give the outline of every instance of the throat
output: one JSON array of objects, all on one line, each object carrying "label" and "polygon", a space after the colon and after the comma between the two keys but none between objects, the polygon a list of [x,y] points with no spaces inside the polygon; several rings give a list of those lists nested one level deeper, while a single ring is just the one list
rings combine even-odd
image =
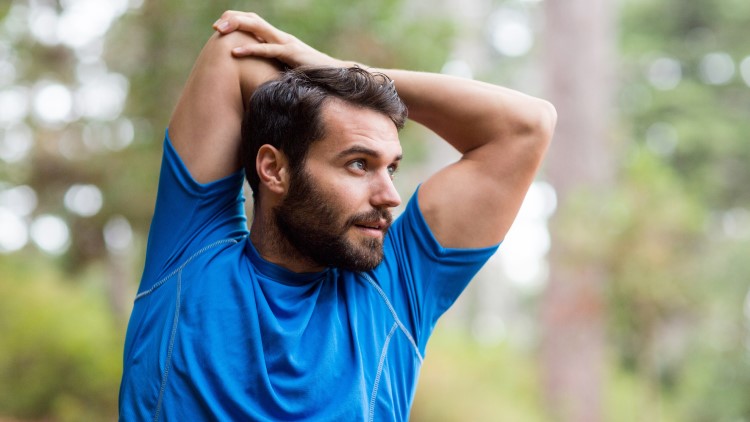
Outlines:
[{"label": "throat", "polygon": [[316,272],[324,270],[325,266],[319,264],[309,257],[300,252],[293,244],[280,233],[277,227],[273,223],[273,219],[260,219],[256,216],[253,220],[250,233],[250,240],[257,251],[262,258],[267,261],[297,273],[303,273]]}]

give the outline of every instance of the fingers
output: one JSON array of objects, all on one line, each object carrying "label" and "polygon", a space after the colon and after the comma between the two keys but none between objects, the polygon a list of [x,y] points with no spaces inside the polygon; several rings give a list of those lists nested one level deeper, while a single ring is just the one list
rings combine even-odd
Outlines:
[{"label": "fingers", "polygon": [[291,35],[276,28],[254,13],[227,11],[214,24],[214,28],[222,35],[237,31],[252,34],[260,43],[254,43],[250,42],[232,49],[232,54],[236,57],[253,56],[278,60],[289,66],[294,67],[302,65],[324,65],[337,66],[341,65],[340,61],[318,51]]},{"label": "fingers", "polygon": [[232,11],[227,11],[213,25],[214,29],[222,34],[226,34],[238,30],[251,33],[263,42],[276,43],[281,42],[286,34],[271,25],[255,13],[251,13]]},{"label": "fingers", "polygon": [[247,12],[227,11],[222,14],[221,18],[214,23],[213,27],[223,35],[236,31],[242,31],[253,35],[261,44],[250,43],[233,49],[232,54],[236,57],[254,56],[259,57],[277,59],[284,61],[290,53],[290,47],[287,43],[294,38],[274,27],[255,13]]},{"label": "fingers", "polygon": [[231,53],[236,57],[256,56],[257,57],[281,59],[285,54],[285,46],[278,44],[259,43],[261,44],[250,44],[234,48]]},{"label": "fingers", "polygon": [[230,21],[234,15],[242,14],[244,12],[233,11],[229,10],[224,12],[218,20],[213,24],[213,28],[219,32],[225,34],[233,31]]}]

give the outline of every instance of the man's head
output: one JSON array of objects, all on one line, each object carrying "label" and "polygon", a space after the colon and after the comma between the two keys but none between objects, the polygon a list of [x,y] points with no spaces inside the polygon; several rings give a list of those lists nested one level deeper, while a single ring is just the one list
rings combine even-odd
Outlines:
[{"label": "man's head", "polygon": [[[406,115],[406,110],[389,79],[383,75],[373,75],[362,69],[307,68],[288,72],[279,79],[261,86],[251,100],[250,110],[243,124],[243,159],[248,178],[253,189],[257,208],[260,200],[269,216],[265,223],[275,225],[277,235],[276,244],[287,248],[283,256],[298,256],[322,266],[332,266],[359,271],[373,268],[382,260],[384,235],[391,222],[390,208],[401,203],[391,179],[401,157],[398,129],[402,128]],[[273,195],[267,205],[262,195]]]},{"label": "man's head", "polygon": [[256,203],[259,199],[259,178],[256,168],[256,157],[261,146],[267,144],[281,151],[288,161],[291,171],[296,173],[302,170],[310,145],[314,142],[323,138],[326,132],[322,118],[324,106],[332,100],[337,99],[354,106],[373,110],[390,118],[398,129],[402,128],[406,119],[406,107],[399,97],[391,80],[383,74],[374,74],[358,67],[344,68],[318,67],[302,67],[286,71],[280,78],[262,84],[251,97],[242,125],[241,159]]}]

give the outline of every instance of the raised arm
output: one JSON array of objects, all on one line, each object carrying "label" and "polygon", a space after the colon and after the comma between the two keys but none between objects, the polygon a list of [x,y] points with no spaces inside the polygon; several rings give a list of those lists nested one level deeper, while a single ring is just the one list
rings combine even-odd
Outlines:
[{"label": "raised arm", "polygon": [[231,174],[240,168],[239,153],[240,133],[245,101],[257,86],[279,74],[277,62],[256,57],[248,57],[241,60],[234,59],[231,54],[232,48],[242,45],[248,45],[259,42],[250,33],[238,32],[224,35],[216,33],[209,39],[198,57],[169,123],[169,131],[171,142],[195,180],[202,183],[210,182]]},{"label": "raised arm", "polygon": [[[409,109],[409,117],[431,129],[462,153],[462,158],[429,178],[421,187],[419,193],[420,208],[437,239],[445,247],[481,247],[495,245],[504,238],[517,213],[548,146],[556,120],[556,112],[549,103],[509,89],[476,81],[437,74],[395,70],[371,69],[386,74],[395,81],[397,90]],[[294,37],[273,27],[253,13],[227,12],[220,18],[218,30],[224,33],[239,31],[255,34],[263,43],[245,45],[233,51],[237,57],[251,56],[277,59],[291,66],[310,65],[349,66],[356,63],[337,60],[315,50]]]},{"label": "raised arm", "polygon": [[409,108],[409,117],[434,131],[462,154],[461,159],[436,173],[423,184],[419,192],[420,208],[433,232],[444,247],[481,247],[495,244],[503,240],[517,213],[547,149],[556,121],[556,110],[547,102],[510,89],[471,80],[443,75],[394,70],[388,70],[387,74],[396,81],[397,91]]}]

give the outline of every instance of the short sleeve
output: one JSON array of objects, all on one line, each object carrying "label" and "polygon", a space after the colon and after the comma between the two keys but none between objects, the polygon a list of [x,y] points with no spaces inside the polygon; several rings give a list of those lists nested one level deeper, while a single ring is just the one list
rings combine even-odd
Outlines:
[{"label": "short sleeve", "polygon": [[433,234],[419,208],[417,191],[412,196],[404,211],[394,223],[388,233],[383,270],[391,273],[388,278],[395,284],[383,288],[392,291],[388,294],[401,310],[401,315],[408,315],[420,350],[423,354],[428,339],[438,319],[455,301],[471,280],[491,256],[497,251],[499,244],[484,248],[463,249],[442,247]]},{"label": "short sleeve", "polygon": [[224,178],[207,184],[201,184],[194,180],[172,145],[167,131],[163,145],[163,153],[158,190],[154,214],[149,233],[144,271],[139,292],[145,290],[152,283],[171,272],[196,252],[216,241],[241,237],[247,235],[247,221],[244,209],[244,198],[242,191],[244,180],[244,172],[240,171]]}]

